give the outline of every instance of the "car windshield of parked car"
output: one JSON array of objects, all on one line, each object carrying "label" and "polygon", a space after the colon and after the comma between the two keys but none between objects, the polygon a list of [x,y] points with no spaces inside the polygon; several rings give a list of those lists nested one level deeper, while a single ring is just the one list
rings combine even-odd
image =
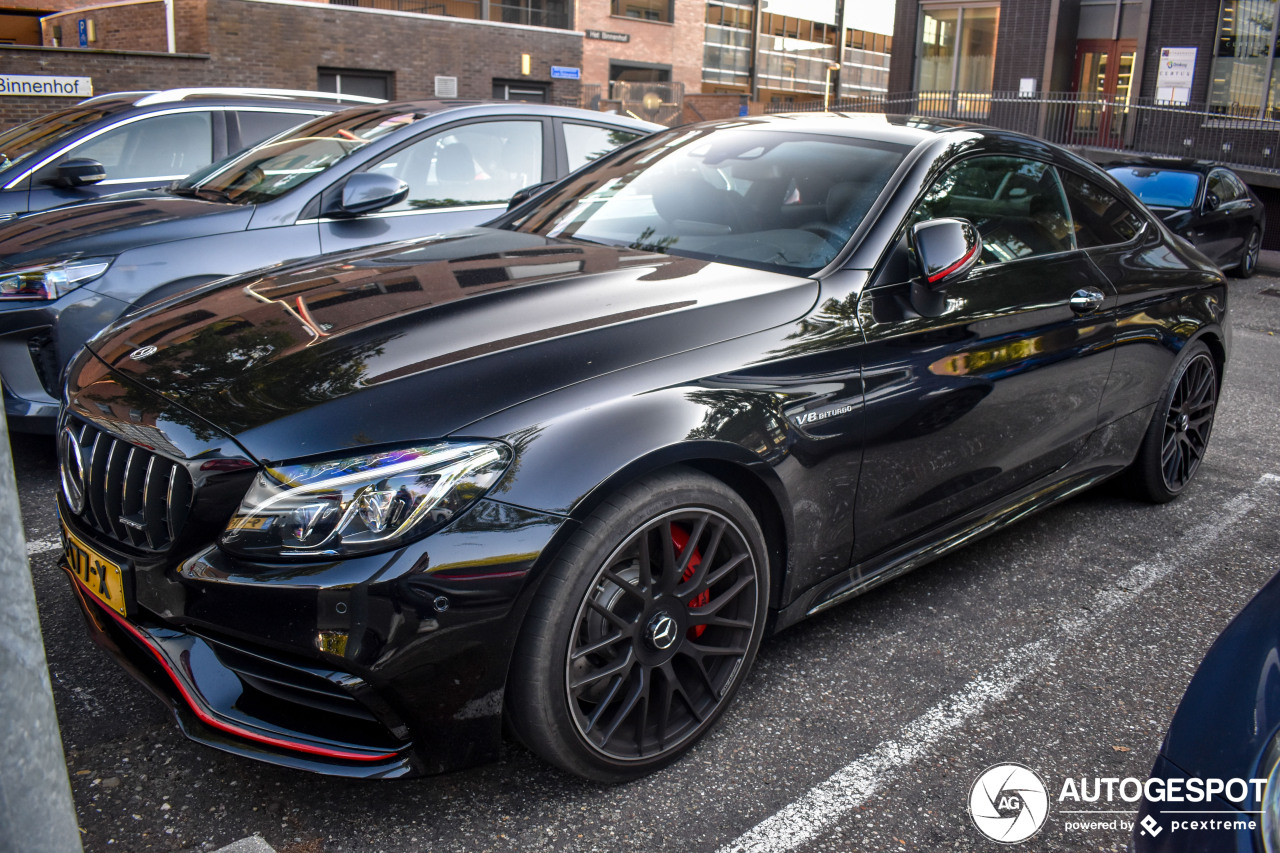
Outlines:
[{"label": "car windshield of parked car", "polygon": [[57,112],[28,122],[0,133],[0,169],[8,168],[76,133],[82,128],[107,116],[108,112],[99,107],[78,107]]},{"label": "car windshield of parked car", "polygon": [[344,159],[370,143],[423,117],[420,113],[394,113],[375,109],[357,112],[350,110],[318,118],[286,134],[247,151],[215,163],[187,177],[170,188],[174,193],[205,196],[232,203],[256,204],[274,199]]},{"label": "car windshield of parked car", "polygon": [[1110,167],[1109,173],[1141,199],[1146,205],[1159,207],[1188,208],[1193,206],[1200,183],[1200,175],[1194,172],[1136,166]]},{"label": "car windshield of parked car", "polygon": [[670,131],[644,140],[602,161],[539,200],[531,211],[523,212],[508,226],[549,237],[567,238],[706,259],[806,276],[828,265],[848,241],[909,151],[906,146],[864,139],[786,130],[764,130],[732,124]]}]

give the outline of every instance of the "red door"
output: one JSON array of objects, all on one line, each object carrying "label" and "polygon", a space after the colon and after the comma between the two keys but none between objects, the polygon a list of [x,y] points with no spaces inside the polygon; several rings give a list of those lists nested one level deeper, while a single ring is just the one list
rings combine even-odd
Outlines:
[{"label": "red door", "polygon": [[1076,100],[1070,116],[1069,135],[1072,143],[1119,149],[1123,144],[1124,122],[1128,114],[1136,52],[1136,40],[1114,40],[1089,39],[1077,41],[1074,81]]}]

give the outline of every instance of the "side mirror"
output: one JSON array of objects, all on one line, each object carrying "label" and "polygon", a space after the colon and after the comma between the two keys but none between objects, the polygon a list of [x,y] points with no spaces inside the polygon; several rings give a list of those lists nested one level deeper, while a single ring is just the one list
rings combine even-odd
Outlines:
[{"label": "side mirror", "polygon": [[552,180],[529,186],[517,191],[511,198],[508,205],[507,210],[511,210],[528,200],[538,195],[556,182]]},{"label": "side mirror", "polygon": [[64,187],[78,187],[91,185],[103,181],[106,177],[105,167],[99,162],[89,158],[71,158],[58,165],[56,175],[51,182]]},{"label": "side mirror", "polygon": [[364,172],[351,175],[343,187],[340,201],[334,214],[339,215],[356,216],[372,212],[397,203],[405,199],[409,191],[409,185],[401,180],[390,175]]},{"label": "side mirror", "polygon": [[979,259],[982,247],[982,240],[976,228],[968,220],[952,218],[942,218],[918,223],[912,227],[910,237],[912,247],[920,263],[926,284],[931,288],[938,289],[967,273]]},{"label": "side mirror", "polygon": [[1203,207],[1205,213],[1211,213],[1220,207],[1221,201],[1218,195],[1212,192],[1206,192]]}]

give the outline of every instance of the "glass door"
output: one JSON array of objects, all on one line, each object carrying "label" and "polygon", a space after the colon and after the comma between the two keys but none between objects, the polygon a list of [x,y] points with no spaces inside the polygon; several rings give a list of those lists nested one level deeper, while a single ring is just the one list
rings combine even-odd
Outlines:
[{"label": "glass door", "polygon": [[1128,114],[1137,46],[1135,40],[1112,40],[1088,39],[1077,41],[1075,83],[1076,102],[1071,118],[1071,138],[1073,143],[1118,148],[1123,144],[1124,122]]}]

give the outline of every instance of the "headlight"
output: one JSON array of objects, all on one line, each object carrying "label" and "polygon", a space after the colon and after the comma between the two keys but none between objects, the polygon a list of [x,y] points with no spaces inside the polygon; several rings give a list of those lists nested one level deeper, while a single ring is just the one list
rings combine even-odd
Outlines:
[{"label": "headlight", "polygon": [[0,271],[0,299],[53,300],[85,283],[93,280],[104,274],[111,264],[112,258],[94,258],[36,266],[13,270]]},{"label": "headlight", "polygon": [[443,442],[334,460],[269,467],[260,473],[218,542],[225,550],[251,557],[287,557],[348,556],[398,547],[442,527],[486,492],[504,472],[512,454],[506,446],[495,442]]}]

